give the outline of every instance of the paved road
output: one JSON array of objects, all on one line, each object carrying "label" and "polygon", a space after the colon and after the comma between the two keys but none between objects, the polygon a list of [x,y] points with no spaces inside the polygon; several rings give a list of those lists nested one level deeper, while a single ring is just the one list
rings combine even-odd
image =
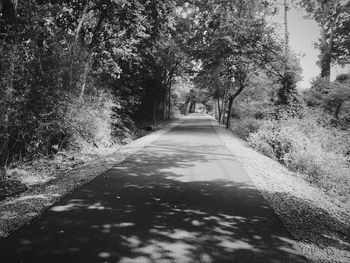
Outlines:
[{"label": "paved road", "polygon": [[63,199],[45,212],[42,216],[0,242],[0,262],[7,262],[85,262],[204,262],[275,262],[306,262],[289,234],[249,179],[239,163],[224,146],[207,119],[188,119],[144,149]]}]

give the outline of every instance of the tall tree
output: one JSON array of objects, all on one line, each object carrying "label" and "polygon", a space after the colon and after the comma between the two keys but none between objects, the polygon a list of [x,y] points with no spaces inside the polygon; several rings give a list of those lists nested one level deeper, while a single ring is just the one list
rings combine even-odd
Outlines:
[{"label": "tall tree", "polygon": [[[0,27],[1,55],[2,55],[0,67],[2,78],[1,76],[0,89],[0,95],[4,98],[1,102],[0,111],[1,109],[0,118],[1,125],[0,128],[0,168],[6,167],[8,156],[10,124],[9,121],[9,115],[12,108],[11,106],[12,102],[14,89],[13,86],[15,75],[16,40],[15,33],[16,35],[17,12],[18,0],[3,0],[0,7]],[[0,176],[5,172],[0,171]]]},{"label": "tall tree", "polygon": [[[320,77],[330,80],[331,67],[331,63],[337,61],[338,57],[336,56],[336,52],[334,52],[335,44],[335,40],[339,40],[343,37],[338,34],[346,33],[337,29],[346,21],[348,21],[350,12],[350,1],[344,0],[301,0],[300,4],[308,13],[307,17],[313,19],[317,22],[321,29],[321,34],[318,45],[317,45],[320,50],[319,63],[321,71]],[[347,37],[347,33],[342,36]]]},{"label": "tall tree", "polygon": [[212,74],[213,77],[219,76],[226,87],[227,92],[224,92],[227,100],[227,111],[226,128],[230,126],[231,109],[234,101],[239,94],[248,86],[249,80],[252,75],[256,74],[257,70],[263,70],[271,72],[280,77],[282,86],[291,86],[289,82],[285,81],[283,70],[287,62],[283,43],[279,41],[273,29],[268,27],[266,21],[266,15],[272,13],[273,9],[267,2],[259,1],[240,1],[236,2],[224,1],[215,1],[208,6],[202,3],[197,6],[201,13],[194,17],[193,22],[201,25],[197,31],[197,41],[200,43],[195,46],[197,50],[195,53],[196,58],[202,63],[202,69],[207,72],[211,69],[216,69],[221,74]]}]

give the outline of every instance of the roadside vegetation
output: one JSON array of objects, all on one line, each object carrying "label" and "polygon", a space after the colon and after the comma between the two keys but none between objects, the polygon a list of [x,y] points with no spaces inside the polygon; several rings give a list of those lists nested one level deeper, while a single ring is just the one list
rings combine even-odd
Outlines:
[{"label": "roadside vegetation", "polygon": [[28,186],[19,182],[20,174],[25,175],[31,167],[40,174],[41,166],[48,162],[48,171],[71,169],[89,160],[88,156],[107,154],[116,150],[120,146],[155,129],[179,112],[186,114],[200,109],[217,116],[218,121],[247,141],[252,147],[283,164],[291,170],[307,175],[309,180],[344,202],[349,202],[350,170],[350,74],[343,74],[330,81],[331,65],[349,65],[350,43],[350,1],[299,0],[294,2],[306,11],[308,18],[316,21],[320,27],[319,56],[320,75],[309,90],[297,91],[301,70],[298,57],[289,47],[287,22],[284,38],[280,33],[280,29],[269,21],[277,12],[281,3],[275,0],[263,1],[195,0],[191,1],[131,0],[70,0],[26,1],[2,0],[0,6],[0,191],[12,194],[22,191]]},{"label": "roadside vegetation", "polygon": [[[58,199],[139,150],[161,133],[145,137],[143,143],[121,147],[135,139],[160,128],[178,113],[206,112],[216,117],[227,129],[247,141],[251,147],[298,173],[312,184],[304,195],[305,182],[293,173],[288,180],[281,173],[280,165],[248,147],[235,147],[241,140],[232,139],[231,151],[246,151],[240,160],[248,171],[263,170],[271,176],[255,171],[255,180],[272,207],[292,231],[297,239],[313,244],[316,251],[325,249],[333,253],[334,236],[344,235],[348,243],[347,223],[338,223],[349,218],[348,210],[334,203],[337,198],[347,206],[350,201],[350,72],[330,80],[332,65],[350,66],[350,2],[335,0],[306,0],[290,1],[264,0],[89,0],[1,0],[0,5],[0,200],[2,205],[0,237],[5,236],[34,217]],[[320,39],[318,43],[320,76],[314,80],[310,89],[301,91],[297,87],[302,71],[297,55],[290,49],[287,20],[284,25],[271,24],[271,18],[281,11],[288,12],[287,2],[305,10],[308,18],[316,21],[320,28]],[[315,193],[323,190],[331,200],[319,211],[324,198],[308,198],[307,193]],[[270,170],[265,171],[264,160],[271,161]],[[344,246],[348,251],[347,244],[339,242],[335,246]],[[333,259],[326,262],[347,262]],[[297,192],[298,202],[292,196]],[[281,35],[281,25],[286,33]],[[324,238],[333,240],[323,243]],[[342,213],[331,213],[340,209]]]},{"label": "roadside vegetation", "polygon": [[0,2],[0,191],[2,196],[26,189],[14,176],[20,172],[17,168],[36,163],[40,166],[53,160],[48,170],[63,158],[63,162],[71,163],[78,158],[74,155],[102,154],[110,152],[122,145],[157,128],[159,124],[170,119],[177,104],[188,91],[173,93],[171,86],[176,83],[175,77],[181,75],[188,61],[184,53],[180,50],[182,25],[177,18],[176,9],[177,3],[173,1],[111,1],[107,0],[91,1],[87,0],[61,1],[23,1],[5,0]]},{"label": "roadside vegetation", "polygon": [[[195,85],[201,95],[194,97],[203,104],[210,104],[213,109],[219,122],[247,141],[255,149],[283,164],[291,170],[306,175],[308,180],[344,202],[350,202],[350,107],[350,73],[338,75],[333,82],[330,78],[332,65],[348,65],[350,60],[349,29],[350,1],[314,1],[302,0],[294,3],[297,7],[305,11],[307,18],[315,20],[320,28],[320,39],[317,45],[320,52],[318,64],[320,68],[320,76],[314,80],[310,89],[302,91],[297,89],[297,84],[301,79],[301,70],[298,56],[289,48],[288,24],[284,24],[285,37],[279,34],[277,28],[268,22],[268,18],[276,13],[275,2],[264,3],[248,1],[247,6],[236,3],[211,3],[209,7],[204,4],[198,6],[193,16],[204,24],[196,33],[197,41],[193,55],[200,63],[198,74],[194,77]],[[289,10],[286,1],[283,6],[285,18]],[[236,9],[237,13],[231,11]]]},{"label": "roadside vegetation", "polygon": [[[330,114],[319,107],[313,107],[307,106],[305,102],[301,102],[302,107],[299,111],[299,116],[290,116],[287,114],[278,118],[275,117],[276,106],[268,102],[260,103],[242,100],[237,103],[234,117],[231,121],[231,128],[233,132],[249,142],[253,148],[274,159],[283,164],[291,170],[302,174],[306,174],[309,181],[319,186],[333,196],[344,202],[349,202],[350,170],[350,158],[349,154],[350,144],[349,122],[346,119],[349,113],[349,109],[343,108],[343,115],[337,120]],[[305,95],[304,100],[307,101],[308,97]]]},{"label": "roadside vegetation", "polygon": [[[313,5],[310,1],[300,1],[301,8],[305,8],[309,17],[319,23],[323,36],[318,44],[320,55],[319,65],[321,74],[311,84],[311,89],[297,91],[295,87],[290,100],[286,101],[281,100],[281,81],[276,76],[270,77],[271,71],[251,79],[247,88],[236,101],[233,105],[230,122],[230,128],[235,134],[248,141],[253,148],[278,161],[293,171],[306,175],[309,181],[345,203],[350,204],[350,72],[336,76],[335,80],[330,81],[331,66],[343,64],[345,60],[349,62],[349,38],[344,33],[350,30],[349,25],[344,20],[350,16],[349,2],[343,10],[340,3],[330,1],[326,3],[317,0]],[[298,71],[295,67],[292,73],[298,76]],[[298,77],[292,82],[297,83]],[[335,26],[332,21],[338,21]]]}]

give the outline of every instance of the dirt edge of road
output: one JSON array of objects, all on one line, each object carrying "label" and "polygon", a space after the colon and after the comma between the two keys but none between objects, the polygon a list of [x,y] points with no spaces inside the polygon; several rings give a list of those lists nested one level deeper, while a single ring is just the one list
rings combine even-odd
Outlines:
[{"label": "dirt edge of road", "polygon": [[16,196],[7,198],[0,202],[0,238],[4,238],[21,227],[40,215],[46,209],[82,185],[91,181],[101,174],[115,166],[142,149],[149,144],[182,122],[184,118],[179,119],[169,123],[163,129],[155,131],[128,144],[123,146],[110,154],[101,156],[95,159],[90,163],[58,175],[52,180],[46,183],[38,185]]},{"label": "dirt edge of road", "polygon": [[297,241],[303,252],[310,262],[325,262],[330,263],[338,262],[345,263],[350,262],[350,208],[348,208],[342,203],[326,194],[321,190],[307,182],[302,175],[290,171],[277,162],[254,150],[244,141],[236,136],[231,132],[218,125],[216,120],[212,119],[210,120],[220,138],[235,157],[241,164],[264,198],[271,206],[282,222]]}]

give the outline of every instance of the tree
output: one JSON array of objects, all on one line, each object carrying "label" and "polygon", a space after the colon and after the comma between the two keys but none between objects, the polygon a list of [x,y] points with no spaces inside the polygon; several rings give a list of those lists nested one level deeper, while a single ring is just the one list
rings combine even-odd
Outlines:
[{"label": "tree", "polygon": [[332,51],[332,57],[335,58],[337,63],[342,64],[350,64],[350,12],[346,13],[346,18],[339,22],[339,26],[335,29],[334,38],[334,43]]},{"label": "tree", "polygon": [[331,63],[337,61],[344,53],[344,48],[347,49],[341,45],[347,43],[342,41],[342,37],[347,38],[348,32],[347,30],[344,31],[339,28],[347,29],[346,22],[349,18],[350,10],[350,2],[345,0],[326,0],[301,0],[300,4],[308,13],[307,17],[315,20],[319,25],[321,29],[321,36],[317,45],[320,50],[319,63],[321,70],[321,77],[329,80],[331,69]]},{"label": "tree", "polygon": [[[15,29],[17,21],[17,6],[18,4],[16,0],[4,0],[1,5],[0,28],[1,53],[2,57],[0,67],[2,75],[1,81],[0,94],[2,98],[0,110],[1,110],[0,119],[1,124],[0,131],[0,169],[6,166],[8,159],[10,124],[9,116],[12,109],[12,103],[14,88],[15,67],[16,51]],[[0,177],[4,172],[0,170]]]},{"label": "tree", "polygon": [[[90,128],[95,126],[93,115],[82,124],[83,119],[91,113],[101,111],[108,104],[104,109],[108,114],[103,116],[104,125],[114,127],[111,133],[120,135],[120,130],[125,131],[133,126],[132,118],[137,119],[137,111],[143,107],[154,109],[148,105],[148,100],[152,101],[151,106],[155,105],[163,95],[164,86],[159,77],[165,68],[166,50],[173,49],[172,36],[176,30],[171,26],[175,24],[173,1],[147,1],[143,0],[123,1],[102,0],[96,1],[85,0],[63,1],[54,0],[44,1],[40,0],[20,1],[4,0],[0,6],[0,50],[1,54],[0,75],[1,92],[0,96],[1,118],[0,140],[1,146],[1,166],[5,165],[7,160],[11,161],[22,157],[31,158],[38,154],[49,154],[52,145],[66,145],[72,142],[76,132],[85,137],[87,143],[96,144],[90,135]],[[169,88],[172,79],[176,72],[170,70],[174,60],[167,65],[168,77],[165,82]],[[72,120],[72,116],[78,116],[81,109],[92,110],[78,119]],[[163,49],[160,44],[167,42],[168,46]],[[109,110],[113,106],[113,113]],[[175,48],[174,55],[178,54]]]},{"label": "tree", "polygon": [[337,77],[335,81],[330,83],[326,80],[322,78],[319,78],[313,81],[312,86],[310,89],[304,92],[305,98],[308,106],[315,107],[319,107],[331,114],[332,114],[335,119],[339,119],[341,112],[343,104],[350,101],[350,78],[349,74],[342,74]]},{"label": "tree", "polygon": [[[194,56],[202,63],[202,69],[206,75],[219,79],[221,81],[211,81],[215,83],[221,82],[225,87],[222,93],[224,97],[223,101],[227,100],[227,114],[226,127],[229,128],[232,105],[235,99],[248,85],[250,77],[257,73],[260,70],[266,71],[277,76],[280,80],[284,93],[292,94],[295,90],[296,78],[289,73],[288,78],[283,72],[294,72],[295,68],[291,67],[287,69],[288,62],[282,41],[278,41],[274,29],[267,26],[266,19],[266,15],[273,12],[273,8],[266,2],[247,1],[234,3],[226,1],[215,1],[209,7],[204,4],[198,4],[198,9],[200,13],[193,13],[193,23],[198,24],[196,38],[198,43],[195,45],[196,51]],[[215,84],[210,88],[214,89],[212,94],[217,94],[217,88]]]}]

